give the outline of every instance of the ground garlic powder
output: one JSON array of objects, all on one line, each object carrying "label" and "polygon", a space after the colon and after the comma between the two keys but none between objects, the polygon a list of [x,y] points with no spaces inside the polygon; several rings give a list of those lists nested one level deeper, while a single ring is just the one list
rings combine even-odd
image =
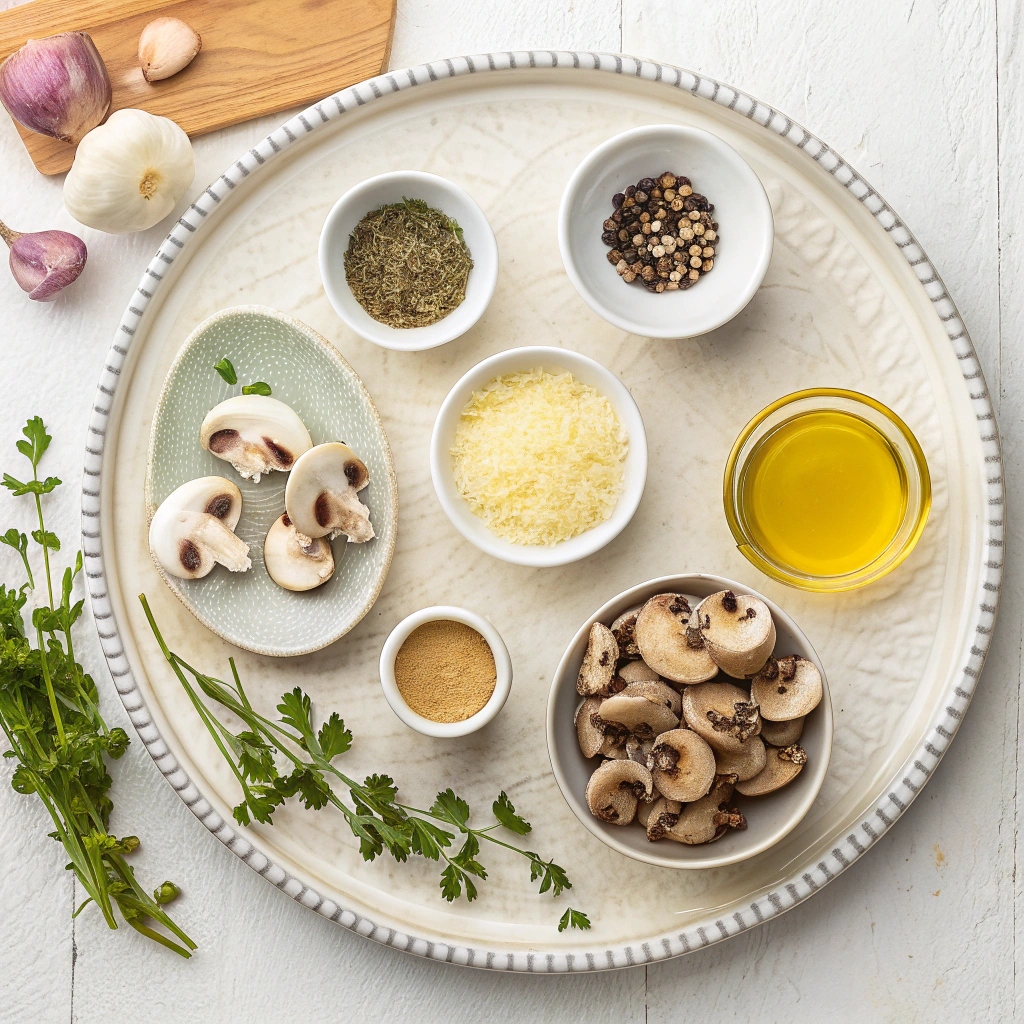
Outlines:
[{"label": "ground garlic powder", "polygon": [[490,698],[496,685],[496,666],[490,647],[482,635],[470,626],[451,620],[437,620],[422,624],[412,632],[399,649],[395,662],[395,679],[401,695],[411,709],[422,717],[438,723],[450,723],[464,721],[481,710]]}]

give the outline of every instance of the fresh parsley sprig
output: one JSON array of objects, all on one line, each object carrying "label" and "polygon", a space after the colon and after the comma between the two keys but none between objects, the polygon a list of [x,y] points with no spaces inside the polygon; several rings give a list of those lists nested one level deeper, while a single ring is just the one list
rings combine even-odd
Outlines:
[{"label": "fresh parsley sprig", "polygon": [[[231,362],[225,357],[214,364],[214,368],[226,383],[233,386],[237,384],[237,374]],[[262,381],[257,381],[242,387],[242,395],[254,394],[264,396],[269,396],[273,393],[270,385]]]},{"label": "fresh parsley sprig", "polygon": [[[159,647],[235,777],[243,797],[232,813],[241,826],[254,821],[271,825],[276,808],[296,796],[307,810],[320,810],[330,805],[341,813],[358,841],[361,857],[370,862],[386,851],[399,863],[413,855],[444,864],[439,883],[442,896],[450,902],[462,896],[471,901],[478,897],[477,882],[488,875],[479,858],[482,842],[501,847],[526,858],[539,891],[557,897],[573,886],[565,870],[557,863],[491,834],[499,828],[523,837],[533,830],[503,790],[491,806],[496,823],[479,829],[470,823],[471,807],[450,788],[438,793],[428,810],[401,803],[394,779],[384,774],[368,775],[361,783],[347,775],[332,762],[350,749],[354,737],[336,711],[315,729],[310,697],[297,687],[281,696],[275,720],[256,711],[244,690],[233,658],[229,658],[231,682],[226,682],[196,670],[168,648],[144,594],[139,598]],[[589,929],[590,922],[585,913],[570,909],[562,918],[558,928]],[[207,701],[213,702],[237,717],[245,727],[235,734],[217,718]],[[347,791],[347,803],[331,785]]]},{"label": "fresh parsley sprig", "polygon": [[137,836],[116,837],[109,832],[111,778],[105,760],[121,758],[130,742],[123,728],[108,728],[99,711],[97,685],[75,660],[72,631],[83,610],[83,600],[73,601],[74,585],[84,566],[80,551],[60,579],[59,597],[56,601],[50,554],[62,550],[58,538],[45,527],[42,498],[62,483],[57,477],[39,478],[38,467],[51,441],[41,417],[29,419],[16,448],[31,462],[32,480],[23,481],[4,473],[2,483],[14,496],[33,495],[38,525],[30,537],[42,552],[48,602],[32,610],[30,621],[36,642],[34,647],[26,634],[24,613],[29,594],[35,587],[29,556],[29,537],[12,527],[0,537],[0,542],[19,552],[28,581],[17,589],[0,584],[0,726],[11,748],[4,755],[16,762],[10,784],[18,793],[37,796],[50,816],[54,829],[49,835],[61,843],[70,861],[68,865],[88,896],[74,913],[95,902],[110,928],[118,928],[118,915],[134,929],[187,958],[196,946],[162,908],[179,892],[172,882],[164,882],[152,896],[141,887],[125,857],[140,846]]}]

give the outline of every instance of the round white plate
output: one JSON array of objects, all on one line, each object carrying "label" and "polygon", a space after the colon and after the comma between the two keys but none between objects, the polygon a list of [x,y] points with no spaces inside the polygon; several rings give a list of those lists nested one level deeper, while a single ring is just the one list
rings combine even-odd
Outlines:
[{"label": "round white plate", "polygon": [[[958,313],[928,259],[892,210],[839,156],[784,115],[726,86],[675,68],[619,56],[541,51],[453,59],[381,76],[324,100],[286,123],[216,179],[171,230],[125,312],[103,373],[90,427],[83,501],[86,565],[97,625],[117,688],[158,766],[196,814],[233,852],[295,899],[349,928],[415,954],[483,967],[538,972],[595,970],[670,957],[733,935],[796,905],[852,863],[890,827],[927,781],[967,707],[988,647],[1001,582],[1002,484],[998,436],[981,369]],[[281,692],[301,681],[322,714],[338,709],[356,735],[346,772],[389,771],[414,805],[451,784],[486,822],[490,803],[503,787],[534,826],[529,847],[567,867],[575,888],[557,901],[533,891],[525,862],[499,851],[486,857],[489,874],[474,904],[443,902],[434,863],[363,862],[339,815],[285,807],[272,828],[237,829],[230,819],[235,784],[158,653],[135,596],[146,591],[171,646],[195,666],[221,673],[233,648],[196,622],[162,583],[146,551],[143,487],[149,431],[159,388],[183,340],[201,320],[225,306],[254,301],[293,313],[329,339],[353,365],[374,397],[390,438],[403,491],[403,531],[388,580],[371,613],[341,642],[291,665],[244,653],[237,664],[253,698],[269,711]],[[802,625],[829,675],[836,718],[834,751],[821,794],[800,826],[775,847],[740,866],[686,873],[628,863],[632,886],[621,886],[628,862],[588,834],[563,801],[546,764],[544,719],[547,684],[565,646],[596,606],[633,584],[661,575],[704,571],[732,577],[766,594]],[[431,492],[427,446],[435,412],[454,381],[481,358],[516,344],[560,344],[595,357],[628,385],[646,421],[649,450],[648,490],[630,526],[597,556],[552,570],[513,566],[481,554],[453,529]],[[776,224],[775,252],[764,285],[742,314],[717,332],[690,342],[649,341],[621,333],[588,310],[563,272],[557,245],[557,206],[566,181],[584,155],[605,139],[638,123],[693,123],[720,135],[750,162],[770,196]],[[915,552],[895,573],[864,591],[829,596],[798,593],[765,579],[736,552],[722,509],[722,470],[741,425],[769,401],[799,388],[825,384],[868,392],[892,407],[921,439],[936,487],[931,522]],[[342,327],[317,282],[317,237],[333,201],[368,175],[402,167],[425,169],[469,187],[495,229],[502,258],[495,295],[481,322],[456,342],[428,352],[395,354],[370,345]],[[506,640],[517,677],[508,704],[491,725],[470,737],[443,741],[413,734],[388,711],[375,676],[384,636],[410,611],[431,604],[457,604],[486,614]],[[593,930],[557,932],[555,924],[567,905],[591,914]]]}]

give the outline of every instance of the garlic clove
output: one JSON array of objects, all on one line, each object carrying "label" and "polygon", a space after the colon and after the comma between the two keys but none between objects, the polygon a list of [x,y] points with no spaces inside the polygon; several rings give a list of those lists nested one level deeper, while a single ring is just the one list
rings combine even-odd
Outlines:
[{"label": "garlic clove", "polygon": [[83,136],[103,120],[111,103],[111,86],[105,65],[90,36],[83,32],[68,32],[42,39],[30,40],[0,65],[0,101],[16,121],[28,129],[76,145]]},{"label": "garlic clove", "polygon": [[147,81],[152,82],[169,78],[186,67],[200,51],[202,43],[200,35],[185,22],[174,17],[161,17],[147,24],[140,37],[138,55],[143,74]]},{"label": "garlic clove", "polygon": [[10,248],[10,268],[15,279],[21,288],[29,293],[29,298],[39,301],[51,301],[62,289],[76,280],[84,268],[87,258],[87,248],[83,241],[71,233],[55,230],[27,233],[15,232],[0,221],[0,235]]},{"label": "garlic clove", "polygon": [[194,178],[195,168],[192,146],[186,134],[175,122],[138,109],[126,108],[114,112],[103,125],[88,133],[79,144],[72,167],[65,180],[63,195],[66,209],[79,222],[110,233],[125,233],[147,229],[169,215]]}]

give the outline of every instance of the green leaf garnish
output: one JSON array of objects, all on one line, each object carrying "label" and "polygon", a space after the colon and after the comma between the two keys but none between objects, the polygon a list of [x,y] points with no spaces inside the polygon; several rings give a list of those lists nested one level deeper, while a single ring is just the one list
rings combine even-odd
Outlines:
[{"label": "green leaf garnish", "polygon": [[271,388],[266,382],[258,381],[242,387],[242,395],[250,395],[254,394],[264,396],[270,396],[272,392]]},{"label": "green leaf garnish", "polygon": [[561,932],[568,928],[587,930],[591,929],[591,922],[586,914],[569,907],[559,920],[558,931]]},{"label": "green leaf garnish", "polygon": [[214,368],[224,381],[230,385],[237,385],[237,374],[231,362],[227,358],[223,358],[215,364]]},{"label": "green leaf garnish", "polygon": [[502,791],[492,805],[493,814],[504,827],[519,835],[525,835],[532,831],[532,825],[515,812],[515,808],[506,793]]}]

